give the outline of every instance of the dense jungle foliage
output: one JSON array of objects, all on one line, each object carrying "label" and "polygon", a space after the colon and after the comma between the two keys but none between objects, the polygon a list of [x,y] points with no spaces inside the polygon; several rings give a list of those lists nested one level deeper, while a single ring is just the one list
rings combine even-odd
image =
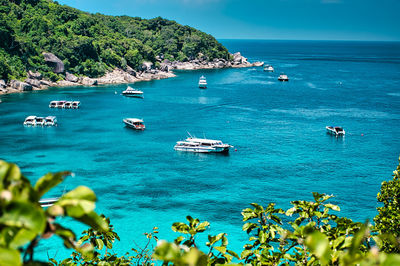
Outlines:
[{"label": "dense jungle foliage", "polygon": [[115,67],[124,68],[129,66],[136,70],[144,60],[156,63],[156,56],[171,60],[183,61],[197,57],[200,52],[209,59],[220,58],[229,59],[229,52],[210,35],[188,26],[183,26],[173,21],[161,18],[147,19],[142,19],[138,17],[118,16],[110,16],[99,14],[91,14],[60,4],[51,0],[0,0],[0,79],[8,80],[25,77],[27,70],[39,71],[48,78],[56,78],[49,67],[45,64],[42,52],[48,52],[53,53],[63,61],[66,70],[73,73],[94,77],[103,75],[106,71]]},{"label": "dense jungle foliage", "polygon": [[[62,196],[54,205],[46,209],[40,206],[39,199],[69,176],[70,172],[49,173],[41,178],[33,186],[16,165],[0,161],[0,266],[35,265],[71,266],[84,265],[194,265],[365,265],[400,265],[400,239],[399,234],[400,218],[400,163],[394,172],[392,180],[383,182],[377,198],[382,204],[378,209],[378,214],[374,219],[375,224],[355,222],[348,218],[339,215],[340,207],[329,202],[333,196],[314,192],[312,201],[297,200],[291,202],[292,207],[286,210],[277,208],[273,202],[263,206],[252,202],[251,207],[242,210],[243,230],[248,236],[242,251],[237,253],[229,248],[227,234],[222,232],[215,235],[209,235],[206,244],[199,241],[198,235],[204,233],[210,226],[209,222],[186,216],[187,223],[177,222],[172,225],[172,230],[180,235],[172,242],[159,240],[157,227],[150,233],[146,233],[147,243],[142,247],[133,248],[125,255],[117,254],[113,251],[113,243],[120,239],[107,217],[95,213],[96,194],[88,188],[80,186]],[[50,258],[48,262],[38,261],[35,257],[35,248],[40,240],[59,236],[66,247],[74,250],[69,258],[60,261]],[[78,240],[74,232],[65,226],[62,217],[77,220],[89,226]]]}]

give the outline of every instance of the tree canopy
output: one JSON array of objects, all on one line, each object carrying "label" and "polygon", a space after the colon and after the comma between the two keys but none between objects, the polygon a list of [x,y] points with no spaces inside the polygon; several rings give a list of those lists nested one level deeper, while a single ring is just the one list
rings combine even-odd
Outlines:
[{"label": "tree canopy", "polygon": [[108,70],[115,67],[124,68],[128,65],[134,69],[139,67],[143,61],[155,62],[157,57],[172,60],[184,61],[195,58],[200,53],[209,59],[220,58],[229,59],[229,51],[212,36],[188,26],[181,25],[176,22],[159,17],[152,19],[142,19],[138,17],[118,16],[110,16],[99,14],[92,14],[49,0],[0,0],[0,79],[20,78],[25,76],[27,70],[39,71],[45,75],[51,76],[51,68],[46,65],[42,56],[42,52],[51,52],[61,59],[65,65],[66,70],[73,73],[95,77],[102,75]]}]

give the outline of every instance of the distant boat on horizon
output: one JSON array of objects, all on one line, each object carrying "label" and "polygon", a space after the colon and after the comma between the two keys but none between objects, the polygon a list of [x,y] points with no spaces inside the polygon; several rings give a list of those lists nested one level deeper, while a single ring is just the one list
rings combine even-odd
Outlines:
[{"label": "distant boat on horizon", "polygon": [[198,88],[205,89],[207,88],[207,82],[205,77],[203,76],[201,76],[199,80],[198,86],[200,87]]}]

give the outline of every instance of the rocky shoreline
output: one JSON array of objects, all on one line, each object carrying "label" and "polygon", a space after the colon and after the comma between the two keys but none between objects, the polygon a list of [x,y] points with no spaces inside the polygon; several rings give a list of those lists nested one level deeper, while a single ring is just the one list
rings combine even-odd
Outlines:
[{"label": "rocky shoreline", "polygon": [[[177,76],[171,70],[192,70],[209,69],[232,68],[258,67],[263,66],[264,62],[257,62],[251,63],[239,53],[232,54],[233,60],[217,59],[210,61],[201,55],[197,58],[186,62],[163,60],[157,58],[160,66],[156,67],[150,62],[144,62],[141,67],[141,71],[136,71],[129,67],[124,70],[117,68],[101,77],[97,78],[79,77],[65,71],[65,79],[57,82],[53,82],[43,79],[41,74],[37,72],[28,71],[28,76],[24,81],[12,80],[6,84],[4,80],[0,80],[0,95],[5,94],[36,90],[43,90],[52,87],[79,86],[93,86],[107,84],[117,84],[132,83],[140,81],[147,81],[168,78]],[[44,55],[47,62],[54,64],[54,72],[59,73],[64,71],[64,66],[58,58],[52,54],[46,53]]]}]

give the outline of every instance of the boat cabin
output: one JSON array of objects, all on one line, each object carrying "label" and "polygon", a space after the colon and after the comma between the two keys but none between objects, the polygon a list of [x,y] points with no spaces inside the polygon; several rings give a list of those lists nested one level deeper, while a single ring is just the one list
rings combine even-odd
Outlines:
[{"label": "boat cabin", "polygon": [[70,101],[66,101],[64,107],[64,108],[68,108],[68,109],[72,108],[72,103],[74,102]]},{"label": "boat cabin", "polygon": [[36,116],[29,116],[25,119],[24,124],[25,125],[29,125],[33,126],[31,125],[36,125]]},{"label": "boat cabin", "polygon": [[78,109],[80,106],[80,101],[73,101],[71,105],[71,108],[76,109]]},{"label": "boat cabin", "polygon": [[58,101],[51,101],[49,105],[49,108],[56,108],[57,106]]},{"label": "boat cabin", "polygon": [[55,116],[49,116],[45,118],[45,125],[48,126],[53,126],[57,125],[57,120]]}]

